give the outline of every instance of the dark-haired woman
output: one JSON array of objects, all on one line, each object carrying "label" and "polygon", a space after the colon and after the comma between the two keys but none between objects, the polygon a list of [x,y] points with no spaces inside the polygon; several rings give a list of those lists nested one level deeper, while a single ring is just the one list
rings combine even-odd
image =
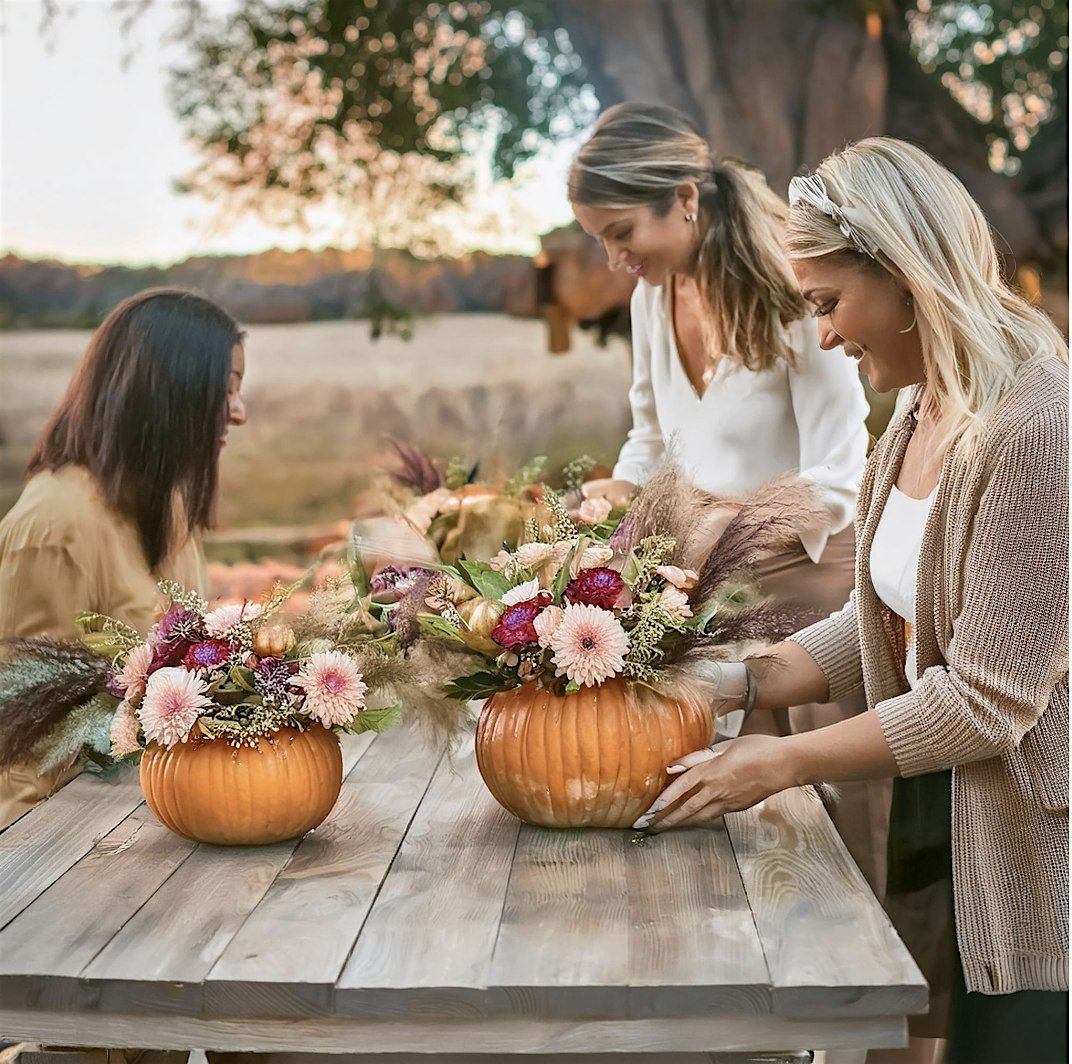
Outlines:
[{"label": "dark-haired woman", "polygon": [[[633,354],[632,427],[610,480],[586,484],[584,493],[620,500],[651,475],[670,446],[694,483],[726,499],[745,496],[777,476],[795,470],[816,487],[828,511],[827,523],[808,532],[794,550],[770,561],[763,575],[765,590],[776,598],[825,616],[841,608],[852,589],[855,542],[851,522],[865,462],[867,405],[855,366],[821,352],[816,326],[796,285],[782,245],[787,209],[756,170],[718,157],[686,116],[666,106],[627,102],[607,110],[575,160],[569,178],[570,205],[582,228],[604,244],[611,269],[625,269],[639,279],[631,303]],[[889,792],[887,783],[848,785],[832,815],[856,861],[878,893],[883,889]],[[780,730],[797,732],[832,723],[864,710],[862,698],[848,697],[842,703],[793,706],[779,723]]]},{"label": "dark-haired woman", "polygon": [[[84,610],[113,616],[144,632],[151,625],[158,598],[157,581],[166,577],[204,592],[206,577],[200,534],[211,520],[216,498],[218,461],[229,427],[246,422],[240,390],[244,373],[243,334],[234,320],[210,299],[186,290],[162,288],[144,291],[117,306],[94,334],[84,357],[34,450],[21,496],[0,523],[0,639],[37,636],[75,637],[75,616]],[[78,767],[39,776],[28,765],[0,773],[0,830],[69,779]]]}]

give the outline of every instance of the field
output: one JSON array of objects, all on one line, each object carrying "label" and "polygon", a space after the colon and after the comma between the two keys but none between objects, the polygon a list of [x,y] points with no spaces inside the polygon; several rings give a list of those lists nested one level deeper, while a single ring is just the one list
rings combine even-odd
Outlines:
[{"label": "field", "polygon": [[[589,333],[575,333],[574,348],[567,356],[547,355],[543,323],[497,315],[446,315],[419,320],[412,341],[389,338],[371,341],[365,322],[336,322],[252,327],[247,342],[247,426],[232,431],[223,458],[220,524],[223,535],[213,554],[234,559],[256,556],[255,543],[284,542],[267,531],[321,524],[349,517],[383,456],[387,434],[425,448],[440,458],[460,453],[470,462],[480,459],[487,474],[508,469],[538,453],[560,462],[585,451],[604,461],[612,460],[628,428],[629,353],[620,339],[599,350]],[[82,331],[26,331],[0,334],[0,515],[15,501],[28,451],[66,384],[91,335]]]}]

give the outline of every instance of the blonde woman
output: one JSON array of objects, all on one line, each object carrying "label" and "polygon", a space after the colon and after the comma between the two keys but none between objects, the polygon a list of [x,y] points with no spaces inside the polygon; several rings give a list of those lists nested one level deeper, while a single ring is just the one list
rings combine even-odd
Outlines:
[{"label": "blonde woman", "polygon": [[[649,478],[670,446],[696,485],[730,500],[750,493],[777,476],[795,469],[818,488],[828,511],[828,522],[805,535],[796,549],[771,561],[763,574],[766,592],[825,617],[845,605],[853,581],[854,537],[851,521],[866,456],[866,403],[855,365],[830,358],[820,350],[817,329],[795,284],[782,245],[786,208],[757,172],[738,163],[719,159],[686,116],[668,107],[629,103],[606,110],[572,167],[568,189],[575,217],[586,231],[604,244],[611,269],[626,269],[639,279],[632,298],[633,381],[630,395],[634,422],[610,480],[588,483],[585,494],[620,500]],[[850,849],[876,891],[882,892],[889,787],[882,783],[848,786],[832,814]],[[863,711],[862,697],[795,705],[777,722],[779,731],[810,729]]]},{"label": "blonde woman", "polygon": [[815,309],[824,348],[842,345],[878,389],[908,388],[907,400],[869,460],[857,511],[858,553],[855,591],[845,609],[777,646],[768,660],[726,667],[727,690],[744,677],[758,710],[865,690],[870,712],[809,734],[783,738],[749,736],[688,756],[670,770],[681,774],[640,823],[662,829],[743,809],[786,787],[814,782],[895,777],[887,909],[932,986],[931,1013],[912,1020],[910,1054],[879,1054],[882,1060],[926,1059],[932,1048],[923,1038],[948,1037],[950,1064],[1067,1061],[1068,915],[1068,380],[1066,343],[1050,321],[1003,284],[991,233],[981,212],[957,179],[922,151],[898,140],[865,140],[826,160],[812,177],[793,179],[788,247],[801,290]]}]

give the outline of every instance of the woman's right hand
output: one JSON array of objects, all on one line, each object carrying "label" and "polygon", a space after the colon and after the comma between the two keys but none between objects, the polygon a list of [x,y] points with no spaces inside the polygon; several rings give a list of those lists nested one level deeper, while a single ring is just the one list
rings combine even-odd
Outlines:
[{"label": "woman's right hand", "polygon": [[623,507],[627,506],[633,493],[638,486],[626,480],[610,478],[603,478],[586,482],[581,488],[582,498],[587,499],[605,498],[614,507]]}]

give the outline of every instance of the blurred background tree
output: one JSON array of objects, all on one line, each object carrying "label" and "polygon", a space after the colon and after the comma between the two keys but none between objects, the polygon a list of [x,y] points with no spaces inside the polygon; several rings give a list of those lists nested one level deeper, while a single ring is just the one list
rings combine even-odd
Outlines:
[{"label": "blurred background tree", "polygon": [[[482,166],[507,179],[547,141],[573,136],[590,124],[599,109],[624,99],[656,99],[690,113],[721,153],[745,158],[762,168],[775,188],[784,189],[790,176],[851,140],[881,132],[920,143],[958,174],[986,210],[1014,265],[1063,277],[1067,255],[1067,93],[1068,7],[1059,0],[747,0],[300,0],[241,0],[225,16],[213,17],[202,0],[182,0],[179,30],[190,43],[192,60],[173,74],[173,102],[202,159],[182,187],[224,203],[229,211],[251,210],[266,218],[291,221],[316,204],[342,205],[353,214],[355,236],[428,254],[442,244],[442,212],[465,207]],[[153,0],[118,0],[127,24]]]}]

